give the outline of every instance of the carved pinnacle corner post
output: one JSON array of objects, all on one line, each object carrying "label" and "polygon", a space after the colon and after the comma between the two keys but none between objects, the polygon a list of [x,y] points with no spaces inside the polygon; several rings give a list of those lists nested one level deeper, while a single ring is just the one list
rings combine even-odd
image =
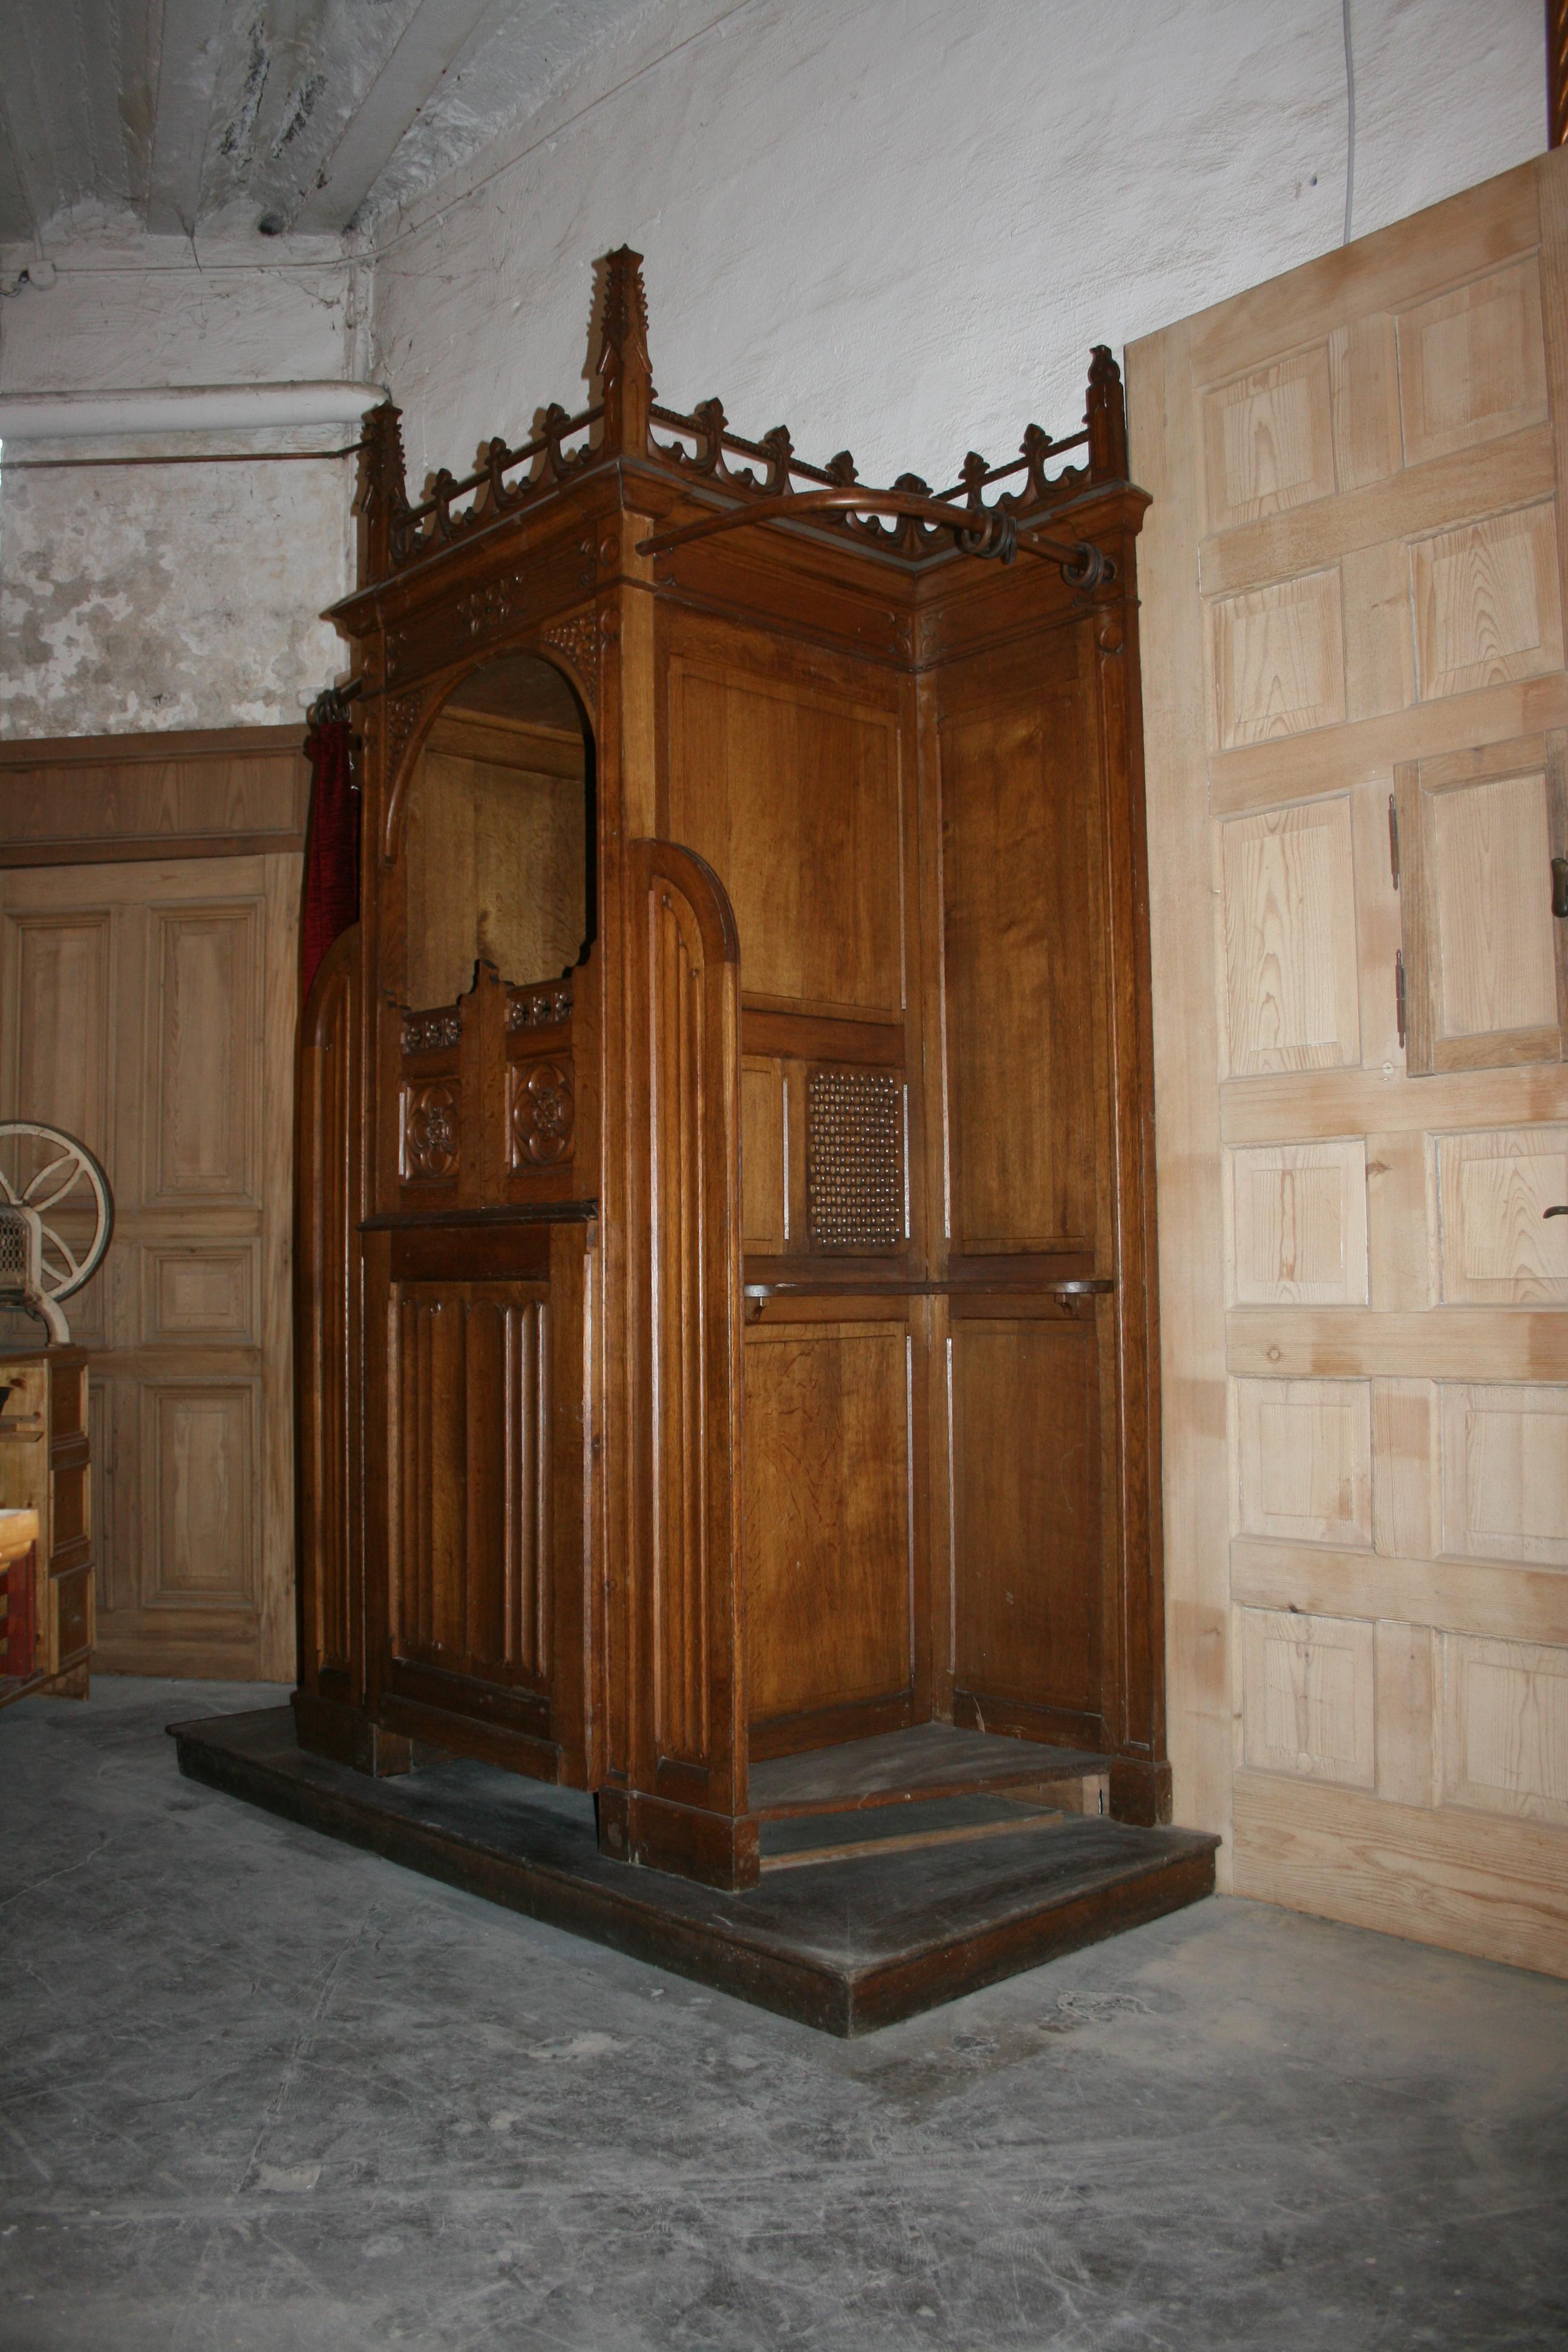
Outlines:
[{"label": "carved pinnacle corner post", "polygon": [[1120,371],[1108,346],[1095,346],[1091,352],[1085,422],[1088,428],[1091,480],[1126,481],[1129,478],[1129,458],[1124,396]]},{"label": "carved pinnacle corner post", "polygon": [[624,246],[605,257],[600,340],[595,365],[604,407],[604,447],[613,455],[645,456],[649,446],[650,413],[655,394],[648,352],[647,310],[640,256]]},{"label": "carved pinnacle corner post", "polygon": [[367,413],[363,420],[359,488],[355,505],[362,522],[361,567],[362,585],[385,576],[392,567],[395,533],[408,510],[400,410],[388,400]]}]

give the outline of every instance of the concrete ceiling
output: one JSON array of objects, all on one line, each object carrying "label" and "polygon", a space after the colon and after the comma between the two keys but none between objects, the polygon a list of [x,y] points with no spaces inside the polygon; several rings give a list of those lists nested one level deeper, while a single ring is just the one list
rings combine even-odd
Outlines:
[{"label": "concrete ceiling", "polygon": [[342,232],[392,201],[406,199],[542,98],[580,57],[647,0],[0,0],[0,242],[28,241],[74,208],[92,202],[155,233],[193,234],[199,229]]}]

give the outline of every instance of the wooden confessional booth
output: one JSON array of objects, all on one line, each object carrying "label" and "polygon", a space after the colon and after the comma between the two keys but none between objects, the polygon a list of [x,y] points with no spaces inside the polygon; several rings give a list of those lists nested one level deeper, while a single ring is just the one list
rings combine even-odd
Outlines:
[{"label": "wooden confessional booth", "polygon": [[299,1113],[300,1743],[382,1774],[440,1749],[595,1792],[601,1853],[733,1889],[755,1882],[762,1821],[987,1784],[1100,1781],[1121,1821],[1165,1822],[1150,1034],[1133,551],[1146,497],[1128,482],[1122,388],[1108,352],[1093,354],[1085,432],[1058,443],[1031,426],[1012,463],[968,457],[954,488],[861,487],[848,454],[807,465],[784,428],[742,440],[715,399],[680,415],[656,402],[638,256],[603,263],[594,403],[407,501],[396,409],[367,420],[360,588],[335,610],[361,685],[362,914],[321,967],[303,1017]]}]

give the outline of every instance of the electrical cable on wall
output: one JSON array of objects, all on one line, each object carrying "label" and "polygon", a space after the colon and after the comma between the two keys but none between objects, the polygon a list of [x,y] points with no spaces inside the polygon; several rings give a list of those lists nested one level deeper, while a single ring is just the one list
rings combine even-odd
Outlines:
[{"label": "electrical cable on wall", "polygon": [[1356,122],[1354,71],[1352,19],[1352,0],[1342,0],[1342,34],[1345,68],[1347,112],[1347,152],[1344,217],[1342,243],[1349,245],[1352,233]]}]

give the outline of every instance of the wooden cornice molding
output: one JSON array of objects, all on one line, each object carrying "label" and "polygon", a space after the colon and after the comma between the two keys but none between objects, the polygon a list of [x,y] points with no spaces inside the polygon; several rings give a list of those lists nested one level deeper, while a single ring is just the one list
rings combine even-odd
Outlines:
[{"label": "wooden cornice molding", "polygon": [[0,867],[257,854],[302,849],[309,791],[303,721],[278,726],[15,740],[0,742]]}]

